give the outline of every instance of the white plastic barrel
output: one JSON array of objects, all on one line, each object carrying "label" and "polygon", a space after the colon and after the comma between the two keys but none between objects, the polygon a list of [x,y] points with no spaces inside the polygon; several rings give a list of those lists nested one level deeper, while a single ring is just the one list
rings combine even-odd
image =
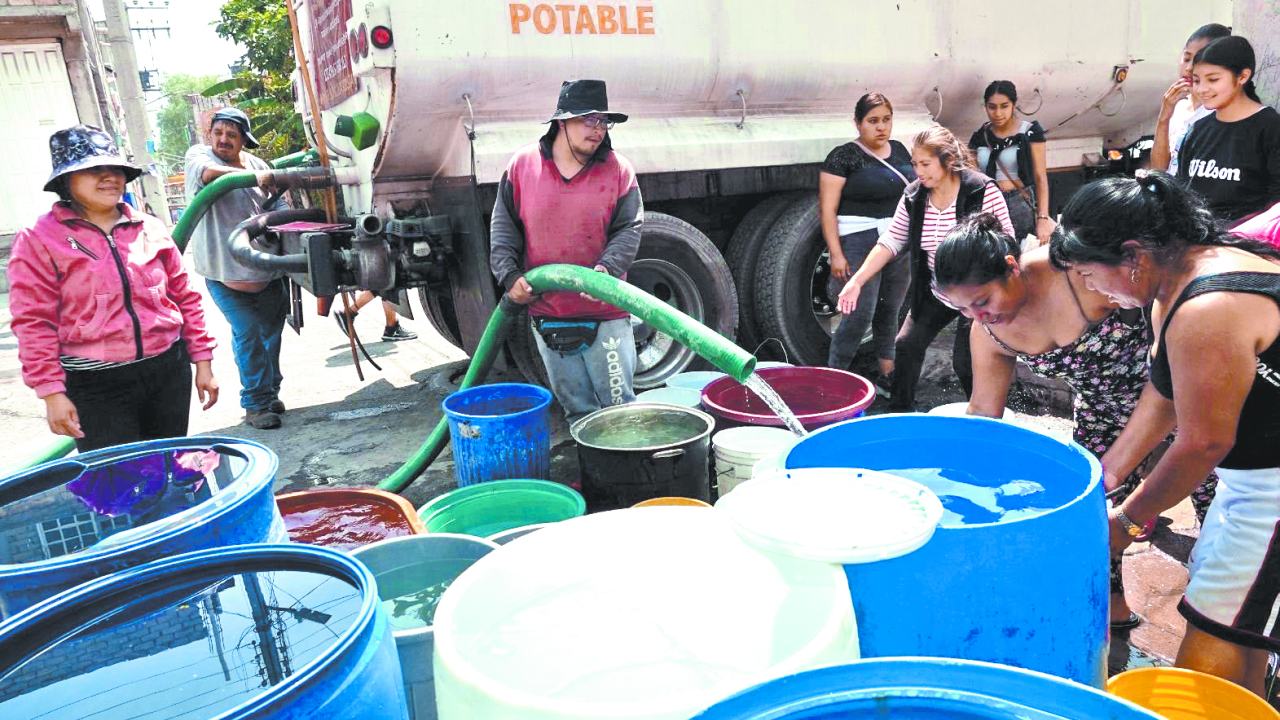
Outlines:
[{"label": "white plastic barrel", "polygon": [[716,479],[719,496],[725,496],[740,484],[752,478],[756,464],[763,459],[781,455],[793,446],[798,439],[790,430],[772,427],[750,426],[722,430],[711,437],[715,457]]},{"label": "white plastic barrel", "polygon": [[725,513],[688,507],[647,507],[594,514],[553,524],[479,560],[449,587],[437,608],[435,662],[438,713],[441,720],[580,720],[606,718],[682,720],[722,698],[771,677],[858,658],[856,626],[847,582],[841,567],[757,552],[738,536]]}]

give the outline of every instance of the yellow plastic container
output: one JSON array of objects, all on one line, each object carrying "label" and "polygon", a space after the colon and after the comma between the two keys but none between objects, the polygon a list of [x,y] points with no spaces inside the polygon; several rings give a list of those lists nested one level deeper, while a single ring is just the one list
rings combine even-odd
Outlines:
[{"label": "yellow plastic container", "polygon": [[659,497],[639,502],[632,506],[636,508],[642,507],[671,506],[711,507],[708,503],[696,499],[680,497]]},{"label": "yellow plastic container", "polygon": [[1170,720],[1280,720],[1280,714],[1263,700],[1243,687],[1214,676],[1187,669],[1167,667],[1149,667],[1127,671],[1111,678],[1105,687],[1108,692],[1159,714]]}]

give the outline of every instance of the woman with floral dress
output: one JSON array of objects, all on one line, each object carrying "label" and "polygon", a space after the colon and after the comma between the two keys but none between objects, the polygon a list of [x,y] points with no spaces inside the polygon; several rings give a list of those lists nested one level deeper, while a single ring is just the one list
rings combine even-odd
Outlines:
[{"label": "woman with floral dress", "polygon": [[[968,414],[1001,418],[1017,361],[1021,361],[1039,376],[1064,380],[1073,388],[1074,440],[1100,457],[1117,438],[1147,382],[1147,355],[1150,344],[1140,311],[1123,311],[1107,297],[1086,288],[1079,278],[1051,266],[1048,246],[1024,252],[991,215],[981,214],[962,221],[951,231],[936,252],[935,273],[940,295],[974,322],[970,337],[974,383]],[[1125,602],[1118,556],[1111,567],[1111,625],[1116,631],[1132,628],[1141,622]],[[1216,477],[1210,475],[1192,497],[1197,517],[1202,521],[1212,499]],[[1119,503],[1141,482],[1136,471],[1128,476],[1112,497]]]}]

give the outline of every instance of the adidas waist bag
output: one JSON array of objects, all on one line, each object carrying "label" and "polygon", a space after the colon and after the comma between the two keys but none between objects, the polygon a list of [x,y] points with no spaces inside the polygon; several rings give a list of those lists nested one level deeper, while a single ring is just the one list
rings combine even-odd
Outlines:
[{"label": "adidas waist bag", "polygon": [[563,320],[536,316],[533,320],[535,328],[545,343],[552,350],[567,355],[575,355],[584,352],[595,343],[601,321]]}]

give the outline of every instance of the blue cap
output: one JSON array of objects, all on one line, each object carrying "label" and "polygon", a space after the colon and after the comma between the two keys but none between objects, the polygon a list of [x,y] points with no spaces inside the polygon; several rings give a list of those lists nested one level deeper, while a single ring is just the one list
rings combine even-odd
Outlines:
[{"label": "blue cap", "polygon": [[250,121],[246,113],[234,107],[224,107],[216,112],[211,122],[211,126],[218,121],[229,121],[234,123],[239,127],[241,132],[244,137],[244,146],[249,149],[255,149],[259,147],[259,143],[252,134],[250,128]]}]

